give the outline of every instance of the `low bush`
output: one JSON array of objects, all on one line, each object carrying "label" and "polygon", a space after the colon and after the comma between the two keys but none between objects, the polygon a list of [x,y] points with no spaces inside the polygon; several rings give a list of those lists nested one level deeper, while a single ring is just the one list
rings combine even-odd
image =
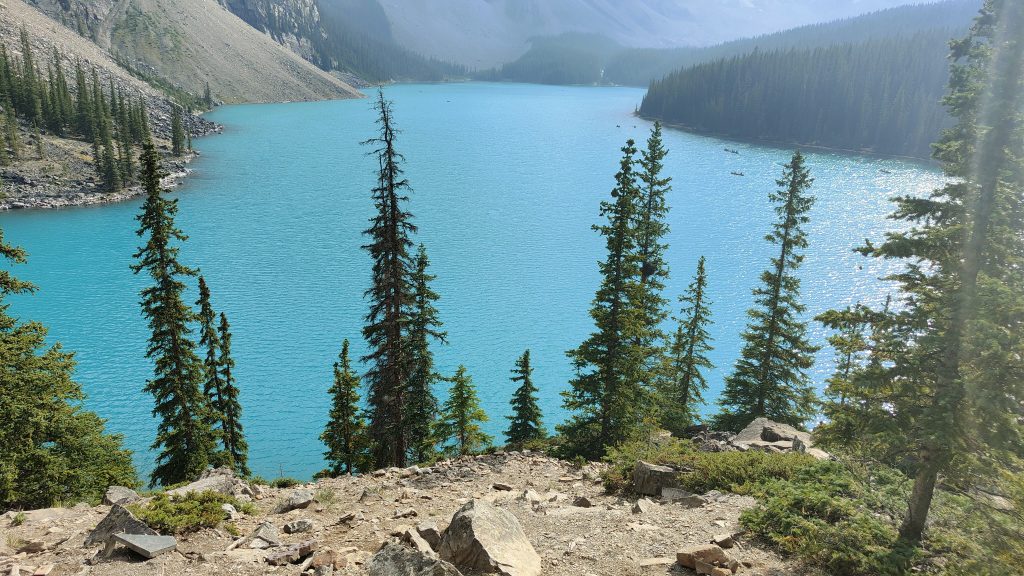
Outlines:
[{"label": "low bush", "polygon": [[897,510],[905,504],[909,485],[906,478],[896,471],[887,470],[862,478],[837,462],[815,462],[803,466],[788,478],[771,480],[753,487],[751,493],[759,500],[756,506],[742,514],[740,523],[753,534],[772,544],[785,554],[796,556],[836,576],[883,576],[903,574],[917,557],[915,550],[899,545],[894,519]]},{"label": "low bush", "polygon": [[248,514],[254,513],[255,509],[251,503],[241,502],[230,496],[214,492],[190,492],[183,496],[169,496],[165,494],[157,494],[147,504],[130,506],[131,511],[142,521],[162,534],[179,534],[197,531],[203,528],[215,528],[230,516],[221,508],[225,504],[232,504],[238,511]]},{"label": "low bush", "polygon": [[629,488],[634,465],[640,460],[656,464],[672,466],[681,470],[680,481],[683,489],[697,493],[705,493],[711,490],[748,494],[757,486],[769,480],[791,478],[797,471],[814,462],[813,458],[803,454],[770,454],[756,451],[738,452],[700,452],[687,440],[668,438],[655,441],[629,443],[610,450],[606,459],[612,464],[605,476],[605,486],[610,491],[619,492]]},{"label": "low bush", "polygon": [[275,478],[269,485],[274,488],[290,488],[300,484],[301,482],[297,479],[286,477]]}]

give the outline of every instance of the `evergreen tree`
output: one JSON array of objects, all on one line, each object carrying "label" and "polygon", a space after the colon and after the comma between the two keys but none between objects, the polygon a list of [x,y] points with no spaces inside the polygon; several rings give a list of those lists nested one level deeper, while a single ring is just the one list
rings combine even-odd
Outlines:
[{"label": "evergreen tree", "polygon": [[93,111],[94,111],[89,92],[85,74],[80,60],[76,64],[75,76],[76,82],[76,122],[77,130],[82,137],[89,141],[95,140]]},{"label": "evergreen tree", "polygon": [[194,270],[183,265],[178,260],[179,248],[174,244],[188,239],[174,224],[178,200],[164,198],[161,193],[159,155],[151,144],[145,146],[141,159],[143,167],[142,182],[147,196],[138,218],[140,225],[137,234],[146,238],[146,244],[134,255],[138,262],[132,266],[133,273],[148,272],[154,283],[141,291],[142,310],[152,332],[146,356],[154,361],[154,378],[146,383],[145,390],[153,394],[155,401],[154,415],[159,417],[158,432],[152,448],[159,451],[156,466],[151,475],[151,485],[167,485],[194,479],[202,473],[215,455],[215,435],[209,424],[209,406],[200,388],[203,378],[203,365],[195,352],[195,344],[190,338],[189,323],[195,319],[195,313],[181,300],[185,285],[181,278],[197,275]]},{"label": "evergreen tree", "polygon": [[816,401],[813,387],[806,373],[813,365],[815,348],[806,338],[806,323],[800,317],[806,308],[800,301],[800,281],[794,274],[804,259],[802,252],[807,246],[806,234],[802,227],[810,220],[807,215],[814,203],[814,198],[807,193],[813,181],[799,150],[785,167],[782,178],[776,183],[781,189],[769,195],[779,219],[765,239],[778,246],[779,255],[771,259],[771,268],[762,274],[763,286],[754,290],[755,306],[747,312],[751,320],[743,334],[744,346],[733,373],[727,378],[720,402],[723,411],[715,418],[715,429],[739,431],[756,417],[767,417],[775,421],[799,427],[813,415]]},{"label": "evergreen tree", "polygon": [[241,422],[241,406],[238,398],[239,394],[233,373],[235,364],[231,351],[231,344],[232,336],[229,323],[225,313],[221,312],[218,330],[218,337],[220,344],[220,354],[219,361],[222,392],[218,409],[221,419],[221,437],[225,453],[228,457],[228,464],[239,474],[243,476],[250,476],[250,471],[247,464],[248,456],[248,447]]},{"label": "evergreen tree", "polygon": [[30,39],[26,28],[22,27],[20,34],[21,39],[22,59],[21,87],[22,91],[21,102],[23,113],[30,122],[42,122],[42,106],[35,64],[32,54]]},{"label": "evergreen tree", "polygon": [[661,422],[663,427],[677,435],[681,434],[695,419],[694,405],[704,402],[703,393],[708,387],[703,371],[715,368],[706,355],[713,349],[707,328],[711,323],[710,301],[706,295],[707,280],[705,268],[705,259],[702,255],[698,262],[696,275],[685,293],[678,298],[684,304],[666,361],[667,367],[661,398],[662,411]]},{"label": "evergreen tree", "polygon": [[21,142],[19,134],[18,122],[15,116],[13,109],[8,108],[5,115],[5,136],[7,146],[10,151],[10,157],[16,160],[21,158]]},{"label": "evergreen tree", "polygon": [[441,343],[446,343],[446,333],[440,330],[443,324],[438,317],[438,312],[434,304],[440,297],[429,285],[437,278],[429,272],[429,261],[425,247],[421,244],[418,250],[411,279],[413,291],[413,308],[410,326],[408,347],[411,365],[408,371],[407,408],[405,415],[409,457],[416,462],[425,462],[434,454],[436,443],[433,433],[433,426],[437,417],[438,403],[433,391],[433,385],[440,378],[434,369],[434,360],[430,345],[431,340]]},{"label": "evergreen tree", "polygon": [[[205,356],[203,360],[203,393],[209,404],[208,414],[210,427],[216,431],[223,442],[224,396],[224,388],[220,373],[221,367],[221,342],[218,334],[217,317],[210,300],[210,291],[204,277],[200,275],[198,281],[199,297],[195,305],[199,308],[198,317],[200,328],[200,338],[198,344],[201,350],[205,350]],[[223,464],[219,460],[216,464]]]},{"label": "evergreen tree", "polygon": [[203,99],[206,109],[212,110],[214,106],[213,99],[209,82],[206,82],[204,90],[204,94]]},{"label": "evergreen tree", "polygon": [[450,455],[466,455],[478,452],[489,446],[493,439],[482,431],[480,424],[488,421],[487,415],[480,407],[476,391],[471,378],[466,372],[466,368],[460,365],[454,376],[445,380],[452,384],[448,399],[442,407],[441,416],[437,424],[437,437],[445,445],[444,452]]},{"label": "evergreen tree", "polygon": [[542,414],[536,398],[537,389],[534,385],[532,379],[533,370],[530,360],[530,351],[526,350],[516,362],[511,381],[520,384],[514,393],[510,403],[514,414],[506,418],[510,421],[510,426],[505,432],[508,446],[520,448],[529,443],[544,439],[547,435],[542,423]]},{"label": "evergreen tree", "polygon": [[650,353],[643,343],[652,328],[644,322],[647,318],[637,304],[642,299],[641,263],[637,253],[637,236],[634,224],[637,217],[640,194],[634,173],[636,148],[630,139],[622,149],[623,155],[610,200],[601,203],[601,215],[607,218],[607,224],[593,227],[606,239],[608,256],[599,266],[603,278],[590,312],[597,330],[576,349],[568,352],[577,374],[571,383],[571,389],[563,393],[565,409],[577,413],[557,429],[566,440],[567,452],[593,459],[601,457],[607,447],[632,437],[639,429],[649,403],[648,392],[642,383],[651,381],[646,372]]},{"label": "evergreen tree", "polygon": [[[980,478],[987,482],[1024,450],[1019,419],[1020,403],[1024,396],[1024,360],[1019,352],[1024,348],[1024,240],[1020,232],[1024,227],[1024,85],[1024,4],[1007,0],[987,0],[967,37],[952,44],[952,75],[945,103],[956,122],[935,147],[935,158],[943,162],[949,183],[926,198],[899,197],[893,218],[908,222],[910,229],[889,234],[881,245],[866,245],[862,251],[869,256],[906,261],[905,269],[893,276],[905,296],[901,309],[870,318],[873,328],[901,345],[876,360],[882,367],[856,374],[874,381],[856,390],[887,389],[886,408],[899,427],[878,432],[894,450],[915,454],[910,464],[914,483],[900,534],[903,541],[914,545],[922,539],[938,479],[966,494]],[[857,422],[877,431],[879,418],[862,418]]]},{"label": "evergreen tree", "polygon": [[[109,485],[137,486],[138,482],[132,465],[130,452],[122,447],[122,436],[104,433],[104,421],[94,413],[83,410],[81,404],[85,397],[79,384],[71,380],[75,364],[72,354],[64,351],[59,344],[46,345],[46,328],[37,322],[20,323],[7,314],[8,305],[2,302],[7,296],[35,292],[35,287],[5,271],[0,276],[0,386],[0,455],[0,508],[9,509],[50,507],[62,502],[99,499]],[[0,255],[10,266],[26,262],[24,249],[5,243],[0,230]]]},{"label": "evergreen tree", "polygon": [[37,157],[41,160],[45,158],[45,153],[44,146],[40,129],[37,122],[33,127],[33,136],[35,144],[36,153]]},{"label": "evergreen tree", "polygon": [[349,342],[346,338],[343,343],[339,359],[334,365],[334,382],[329,391],[332,398],[332,404],[325,429],[320,437],[328,449],[324,454],[329,466],[328,470],[332,476],[367,470],[371,464],[365,418],[359,406],[359,376],[353,372],[349,357]]},{"label": "evergreen tree", "polygon": [[180,107],[176,106],[172,106],[172,154],[175,156],[180,156],[184,154],[185,150],[185,132],[183,127],[182,114]]},{"label": "evergreen tree", "polygon": [[401,164],[404,159],[395,147],[397,131],[394,125],[391,104],[379,90],[375,108],[378,113],[379,136],[365,142],[375,147],[372,153],[377,158],[379,167],[378,181],[372,192],[376,214],[371,220],[371,226],[364,233],[372,239],[365,247],[373,262],[371,288],[365,292],[371,303],[363,333],[370,351],[361,361],[371,364],[365,376],[368,386],[369,428],[375,466],[381,467],[405,465],[409,447],[406,428],[406,390],[408,386],[410,361],[408,329],[412,322],[412,303],[414,291],[411,275],[413,268],[409,253],[412,243],[409,236],[417,230],[404,206],[408,201],[409,182],[404,178]]}]

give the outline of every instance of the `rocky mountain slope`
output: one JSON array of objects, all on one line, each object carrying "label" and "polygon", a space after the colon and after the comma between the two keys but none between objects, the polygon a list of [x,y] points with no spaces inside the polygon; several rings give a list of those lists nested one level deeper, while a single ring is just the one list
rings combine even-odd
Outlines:
[{"label": "rocky mountain slope", "polygon": [[755,36],[808,24],[848,17],[911,2],[906,0],[724,0],[713,2],[693,0],[378,0],[389,19],[391,34],[400,45],[425,55],[458,62],[480,70],[514,60],[526,51],[531,38],[573,32],[603,35],[624,46],[659,48],[714,44],[743,37]]},{"label": "rocky mountain slope", "polygon": [[[265,574],[333,574],[385,576],[404,574],[444,575],[473,574],[482,568],[509,576],[554,576],[695,574],[677,563],[697,567],[686,551],[702,550],[728,560],[703,565],[706,574],[731,574],[730,563],[739,575],[782,576],[799,573],[792,565],[739,535],[738,514],[754,502],[748,497],[717,493],[680,499],[668,495],[625,498],[606,494],[599,479],[604,465],[592,464],[582,467],[529,452],[511,452],[439,462],[431,467],[381,470],[362,476],[320,480],[316,483],[277,489],[248,483],[217,473],[177,492],[212,490],[231,494],[256,506],[248,515],[231,510],[233,537],[224,525],[177,537],[177,549],[148,561],[121,546],[109,557],[96,557],[100,546],[83,544],[112,509],[109,505],[40,510],[0,515],[0,567],[20,566],[22,576],[51,570],[50,576],[94,576],[214,574],[250,575]],[[135,498],[129,490],[108,490],[108,501],[131,502]]]},{"label": "rocky mountain slope", "polygon": [[[225,102],[262,102],[356,97],[360,95],[356,89],[311,64],[245,23],[215,0],[32,0],[32,4],[43,12],[90,38],[121,61],[146,76],[150,76],[193,94],[202,94],[208,82],[215,98]],[[21,0],[10,0],[9,5],[21,4]]]}]

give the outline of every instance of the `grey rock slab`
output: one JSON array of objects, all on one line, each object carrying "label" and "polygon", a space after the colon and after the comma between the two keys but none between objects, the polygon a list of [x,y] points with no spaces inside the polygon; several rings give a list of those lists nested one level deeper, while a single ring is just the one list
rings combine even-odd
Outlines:
[{"label": "grey rock slab", "polygon": [[680,489],[672,488],[664,488],[662,491],[662,500],[667,503],[680,504],[689,508],[698,508],[703,506],[708,503],[704,497],[690,493]]},{"label": "grey rock slab", "polygon": [[112,505],[117,504],[122,506],[136,502],[140,499],[139,495],[132,489],[122,486],[110,486],[106,491],[102,502],[107,505]]},{"label": "grey rock slab", "polygon": [[397,542],[392,541],[385,544],[370,560],[367,566],[367,576],[462,576],[462,574],[455,566],[448,562],[438,558],[430,556]]},{"label": "grey rock slab", "polygon": [[86,538],[84,545],[88,547],[96,544],[105,543],[115,534],[123,533],[141,535],[159,535],[153,529],[135,517],[132,513],[122,506],[115,504],[107,515]]},{"label": "grey rock slab", "polygon": [[274,512],[279,514],[288,512],[292,510],[308,508],[314,501],[314,496],[313,492],[307,489],[293,490],[276,508]]},{"label": "grey rock slab", "polygon": [[464,505],[454,516],[441,541],[439,552],[441,559],[450,562],[458,567],[472,571],[494,572],[507,576],[537,576],[541,574],[541,559],[526,536],[514,515],[482,500],[473,500]]},{"label": "grey rock slab", "polygon": [[175,550],[177,545],[176,539],[170,536],[129,534],[117,534],[112,537],[113,542],[124,544],[126,547],[148,559],[154,558],[162,554]]}]

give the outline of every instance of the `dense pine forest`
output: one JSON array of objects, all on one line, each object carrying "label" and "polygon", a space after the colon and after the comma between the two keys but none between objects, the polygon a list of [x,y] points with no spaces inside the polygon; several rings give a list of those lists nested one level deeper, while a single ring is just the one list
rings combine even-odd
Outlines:
[{"label": "dense pine forest", "polygon": [[695,66],[653,82],[640,108],[640,115],[701,132],[737,137],[927,158],[934,135],[949,124],[939,98],[948,74],[946,64],[935,56],[946,52],[950,31],[936,31],[914,35],[810,50],[780,50],[755,53]]}]

